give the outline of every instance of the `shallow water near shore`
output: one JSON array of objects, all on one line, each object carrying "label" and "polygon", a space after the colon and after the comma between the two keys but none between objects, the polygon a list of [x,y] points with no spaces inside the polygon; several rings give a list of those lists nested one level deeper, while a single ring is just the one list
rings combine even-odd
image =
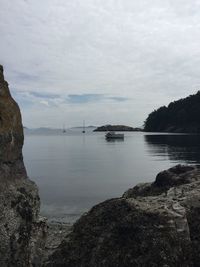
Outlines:
[{"label": "shallow water near shore", "polygon": [[200,164],[200,135],[194,135],[168,134],[133,132],[125,132],[125,136],[124,141],[115,141],[109,142],[105,140],[104,133],[94,133],[90,131],[84,134],[77,130],[53,135],[39,135],[25,134],[25,142],[23,150],[25,164],[30,178],[38,184],[41,201],[41,214],[49,218],[49,220],[72,223],[91,208],[94,205],[109,198],[118,197],[122,195],[124,191],[140,182],[146,182],[153,181],[157,173],[176,164]]}]

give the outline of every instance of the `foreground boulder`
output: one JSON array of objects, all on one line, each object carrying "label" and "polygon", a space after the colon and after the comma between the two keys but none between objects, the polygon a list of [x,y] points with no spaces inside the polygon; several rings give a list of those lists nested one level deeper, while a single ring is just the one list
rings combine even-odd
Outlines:
[{"label": "foreground boulder", "polygon": [[8,86],[8,84],[4,79],[3,68],[0,64],[0,212],[0,266],[18,266],[22,267],[33,266],[40,266],[42,249],[44,246],[46,230],[46,225],[44,221],[40,219],[38,215],[39,213],[40,203],[37,186],[33,182],[28,179],[22,156],[22,149],[24,138],[20,111],[18,106],[11,96]]},{"label": "foreground boulder", "polygon": [[197,167],[185,166],[177,166],[159,174],[154,183],[141,184],[129,190],[120,198],[112,199],[104,202],[94,207],[85,215],[80,218],[74,226],[72,233],[69,234],[55,252],[50,258],[46,266],[75,267],[104,267],[159,266],[186,266],[200,266],[200,172]]}]

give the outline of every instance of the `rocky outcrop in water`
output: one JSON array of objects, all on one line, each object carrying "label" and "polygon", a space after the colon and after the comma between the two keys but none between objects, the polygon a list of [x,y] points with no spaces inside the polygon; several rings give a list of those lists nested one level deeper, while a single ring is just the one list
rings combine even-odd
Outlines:
[{"label": "rocky outcrop in water", "polygon": [[3,67],[0,65],[0,208],[1,212],[0,217],[0,267],[8,266],[12,267],[17,266],[23,267],[36,266],[40,266],[45,241],[46,229],[46,222],[39,217],[40,202],[37,187],[33,182],[28,179],[22,156],[22,149],[24,137],[20,111],[18,106],[11,96],[8,86],[8,83],[4,80]]},{"label": "rocky outcrop in water", "polygon": [[85,215],[80,218],[74,226],[72,233],[68,235],[56,251],[50,258],[46,266],[73,267],[125,267],[138,266],[142,267],[157,266],[173,267],[200,266],[200,170],[196,167],[180,165],[162,172],[157,175],[155,182],[138,185],[124,193],[122,197],[106,201],[94,207]]},{"label": "rocky outcrop in water", "polygon": [[106,125],[98,127],[94,130],[94,132],[98,132],[113,131],[142,131],[142,129],[140,128],[134,128],[129,126],[121,125]]}]

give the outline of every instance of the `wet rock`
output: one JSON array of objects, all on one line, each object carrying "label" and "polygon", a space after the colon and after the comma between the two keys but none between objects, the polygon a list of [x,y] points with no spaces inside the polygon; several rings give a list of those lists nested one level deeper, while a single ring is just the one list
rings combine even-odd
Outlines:
[{"label": "wet rock", "polygon": [[157,195],[164,193],[166,193],[171,187],[189,183],[197,180],[199,176],[199,170],[200,169],[195,166],[191,166],[177,165],[167,170],[165,170],[159,173],[156,177],[155,182],[151,183],[144,183],[136,185],[135,187],[128,190],[124,193],[123,197],[131,197]]},{"label": "wet rock", "polygon": [[124,193],[123,197],[109,200],[102,203],[94,207],[85,215],[80,218],[75,224],[72,231],[49,258],[45,266],[86,267],[124,267],[139,266],[143,267],[156,266],[199,266],[200,262],[200,178],[199,168],[192,166],[183,166],[179,165],[158,174],[154,183],[142,184],[135,187]]}]

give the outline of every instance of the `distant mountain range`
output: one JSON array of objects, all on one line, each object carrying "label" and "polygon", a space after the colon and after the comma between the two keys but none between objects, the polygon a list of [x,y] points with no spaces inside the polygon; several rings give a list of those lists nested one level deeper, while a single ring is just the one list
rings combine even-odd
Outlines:
[{"label": "distant mountain range", "polygon": [[145,122],[144,130],[151,132],[169,132],[196,133],[200,133],[200,90],[196,94],[192,95],[180,100],[172,102],[167,106],[163,106],[156,110],[155,110],[149,114]]},{"label": "distant mountain range", "polygon": [[[77,127],[72,127],[68,129],[83,129],[83,126],[75,126]],[[93,129],[98,127],[96,126],[91,126],[93,125],[89,126],[85,126],[85,129],[88,129],[93,128]]]},{"label": "distant mountain range", "polygon": [[[40,135],[40,134],[44,135],[46,134],[48,135],[52,134],[54,135],[63,133],[63,129],[55,128],[44,127],[36,128],[28,128],[24,126],[24,133],[27,134],[36,134]],[[76,126],[78,127],[73,127],[66,129],[66,133],[81,131],[82,131],[83,127],[84,126]],[[95,126],[87,126],[85,127],[86,131],[91,132],[97,127]]]},{"label": "distant mountain range", "polygon": [[[115,131],[144,131],[140,128],[134,128],[129,126],[121,125],[107,125],[96,127],[98,126],[89,125],[91,126],[86,126],[85,129],[86,133],[89,132],[96,132]],[[56,135],[63,134],[63,129],[61,128],[39,127],[41,128],[29,128],[25,126],[24,127],[23,126],[25,135],[26,134],[39,135]],[[82,132],[83,128],[83,126],[75,126],[77,127],[73,127],[65,129],[65,132],[71,134],[69,133],[78,132]]]}]

